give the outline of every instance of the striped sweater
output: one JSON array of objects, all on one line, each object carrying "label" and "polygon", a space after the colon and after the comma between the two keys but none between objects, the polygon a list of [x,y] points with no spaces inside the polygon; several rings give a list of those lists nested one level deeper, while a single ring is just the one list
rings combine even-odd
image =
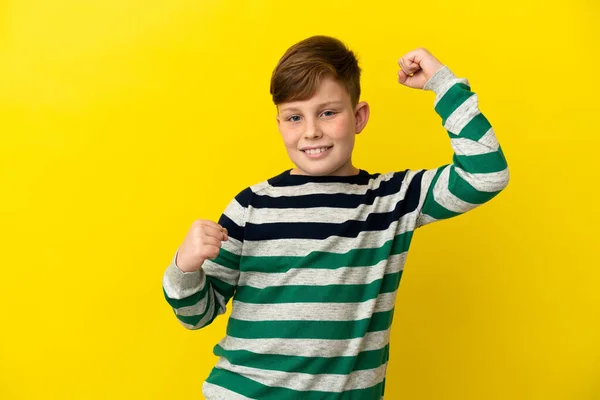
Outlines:
[{"label": "striped sweater", "polygon": [[199,271],[183,273],[176,264],[177,251],[163,276],[163,293],[180,323],[188,329],[204,328],[226,310],[226,305],[232,299],[225,337],[215,345],[213,351],[219,360],[201,387],[206,399],[382,399],[384,393],[390,334],[396,296],[414,230],[427,224],[459,215],[492,199],[508,184],[509,174],[505,158],[489,122],[478,109],[477,95],[472,92],[466,79],[456,77],[446,65],[430,78],[424,89],[435,91],[435,109],[449,135],[454,154],[453,163],[429,170],[407,170],[378,174],[362,170],[354,176],[323,176],[291,175],[290,170],[243,190],[228,204],[218,222],[228,230],[229,237],[214,260],[206,260]]}]

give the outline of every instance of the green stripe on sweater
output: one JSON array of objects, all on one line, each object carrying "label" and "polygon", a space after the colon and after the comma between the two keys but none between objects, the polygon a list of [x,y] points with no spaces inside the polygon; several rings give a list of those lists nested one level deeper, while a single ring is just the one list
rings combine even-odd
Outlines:
[{"label": "green stripe on sweater", "polygon": [[382,392],[383,394],[382,382],[366,389],[359,389],[351,390],[340,393],[317,391],[297,391],[292,389],[281,387],[272,387],[259,383],[230,371],[214,367],[206,381],[251,398],[266,400],[351,400],[380,399]]},{"label": "green stripe on sweater", "polygon": [[385,275],[383,279],[379,279],[367,284],[333,284],[320,286],[300,285],[273,286],[261,289],[248,286],[242,286],[238,287],[234,299],[241,302],[261,304],[319,302],[328,303],[339,303],[362,302],[377,298],[379,294],[386,293],[390,293],[396,291],[399,285],[402,271]]},{"label": "green stripe on sweater", "polygon": [[460,105],[474,94],[474,93],[469,90],[469,86],[459,82],[453,85],[443,96],[438,102],[435,107],[435,111],[442,117],[443,125],[444,125],[447,119]]},{"label": "green stripe on sweater", "polygon": [[501,148],[495,152],[476,155],[453,155],[453,164],[470,173],[490,173],[504,171],[507,167],[507,163],[503,155]]},{"label": "green stripe on sweater", "polygon": [[349,374],[354,371],[377,368],[387,362],[389,346],[387,345],[380,349],[364,351],[355,356],[321,357],[309,357],[273,354],[260,354],[244,350],[226,350],[218,344],[214,348],[214,354],[226,358],[231,364],[267,370],[313,374]]},{"label": "green stripe on sweater", "polygon": [[377,248],[354,249],[344,253],[334,253],[314,251],[305,256],[243,256],[241,260],[240,270],[246,271],[279,273],[286,272],[293,268],[297,268],[303,265],[307,265],[311,268],[330,269],[335,269],[341,267],[370,266],[375,265],[381,261],[387,259],[391,255],[395,255],[400,254],[408,250],[412,237],[413,231],[398,234],[393,240],[388,241],[382,246]]},{"label": "green stripe on sweater", "polygon": [[501,191],[487,192],[482,192],[475,189],[456,172],[455,168],[451,168],[449,175],[449,191],[458,198],[466,202],[474,204],[482,204],[490,200],[497,195]]},{"label": "green stripe on sweater", "polygon": [[309,320],[269,321],[248,321],[240,320],[230,317],[227,326],[227,335],[234,337],[247,339],[266,338],[273,338],[290,339],[294,338],[315,339],[350,339],[358,337],[363,337],[366,333],[385,330],[390,327],[393,316],[394,309],[387,311],[373,313],[373,317],[354,321],[331,321]]}]

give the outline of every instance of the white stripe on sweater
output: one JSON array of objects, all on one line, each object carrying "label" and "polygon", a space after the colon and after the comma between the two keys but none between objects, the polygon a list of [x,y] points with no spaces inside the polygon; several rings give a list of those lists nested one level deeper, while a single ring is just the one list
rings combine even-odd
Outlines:
[{"label": "white stripe on sweater", "polygon": [[246,271],[240,275],[238,286],[249,286],[260,289],[275,286],[299,285],[322,286],[336,284],[368,284],[378,279],[381,279],[384,274],[389,274],[398,272],[403,269],[406,259],[407,251],[397,255],[393,255],[386,259],[380,261],[376,264],[372,266],[342,267],[334,269],[308,268],[292,268],[285,272],[262,272]]},{"label": "white stripe on sweater", "polygon": [[238,394],[223,387],[213,384],[209,382],[205,381],[202,387],[202,393],[206,400],[254,400],[254,399]]},{"label": "white stripe on sweater", "polygon": [[276,387],[282,387],[299,391],[315,391],[340,392],[357,389],[365,389],[373,386],[379,383],[384,379],[387,363],[373,369],[362,370],[353,372],[348,375],[336,374],[323,374],[291,373],[272,370],[266,371],[261,369],[243,366],[234,365],[230,363],[224,358],[220,358],[215,367],[220,368],[240,374],[264,385]]},{"label": "white stripe on sweater", "polygon": [[248,321],[296,321],[300,320],[311,321],[356,321],[372,317],[372,313],[388,311],[394,308],[396,296],[396,292],[380,294],[375,298],[363,302],[341,303],[316,302],[308,303],[275,303],[267,305],[263,304],[245,303],[237,300],[233,300],[231,317],[239,320]]},{"label": "white stripe on sweater", "polygon": [[509,179],[509,169],[507,168],[499,172],[487,173],[469,173],[457,167],[455,171],[460,177],[466,181],[477,190],[481,192],[496,192],[506,187]]},{"label": "white stripe on sweater", "polygon": [[350,220],[359,221],[365,221],[370,214],[383,213],[393,211],[398,202],[404,199],[408,186],[403,186],[400,191],[386,196],[378,196],[373,204],[362,204],[355,208],[325,207],[297,208],[255,208],[251,206],[248,207],[248,214],[249,222],[260,221],[260,223],[300,222],[305,223],[309,222],[318,223],[343,223]]},{"label": "white stripe on sweater", "polygon": [[454,135],[459,135],[463,128],[476,116],[481,113],[478,107],[477,94],[473,94],[458,107],[451,114],[445,121],[444,128]]}]

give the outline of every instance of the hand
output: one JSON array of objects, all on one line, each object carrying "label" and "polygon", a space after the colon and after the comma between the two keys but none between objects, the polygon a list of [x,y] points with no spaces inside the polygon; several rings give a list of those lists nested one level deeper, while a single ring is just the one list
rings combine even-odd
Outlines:
[{"label": "hand", "polygon": [[423,48],[419,48],[407,53],[399,59],[398,63],[401,68],[398,72],[398,82],[407,87],[418,89],[423,89],[425,84],[443,65],[440,61],[435,58],[429,51]]},{"label": "hand", "polygon": [[213,259],[217,257],[223,241],[228,240],[228,234],[227,229],[212,221],[199,219],[193,222],[189,231],[178,251],[177,255],[176,264],[179,269],[185,272],[193,272],[200,269],[203,263],[207,259]]}]

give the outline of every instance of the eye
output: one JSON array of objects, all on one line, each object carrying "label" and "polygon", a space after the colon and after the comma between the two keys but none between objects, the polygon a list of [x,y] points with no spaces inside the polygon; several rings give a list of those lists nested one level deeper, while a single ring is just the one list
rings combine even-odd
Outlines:
[{"label": "eye", "polygon": [[[285,120],[293,122],[298,122],[300,117],[297,115],[293,115],[289,117]],[[297,118],[299,119],[294,119]]]},{"label": "eye", "polygon": [[324,110],[323,115],[327,117],[328,116],[332,116],[336,114],[336,112],[334,111],[325,111]]}]

